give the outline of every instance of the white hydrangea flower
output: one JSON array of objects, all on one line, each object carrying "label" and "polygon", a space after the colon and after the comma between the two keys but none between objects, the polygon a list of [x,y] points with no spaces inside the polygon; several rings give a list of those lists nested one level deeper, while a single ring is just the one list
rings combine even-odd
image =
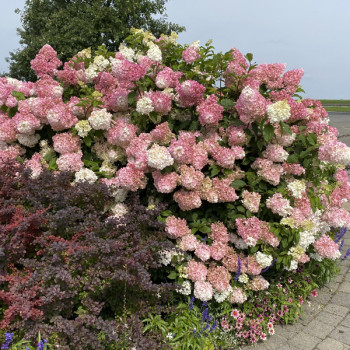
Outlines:
[{"label": "white hydrangea flower", "polygon": [[119,203],[120,202],[124,202],[127,196],[128,192],[128,190],[121,188],[116,188],[115,190],[114,188],[111,194],[114,198],[115,202]]},{"label": "white hydrangea flower", "polygon": [[263,269],[271,265],[273,260],[273,257],[270,255],[265,254],[259,251],[259,252],[256,253],[256,259],[258,263]]},{"label": "white hydrangea flower", "polygon": [[122,54],[125,59],[131,62],[133,62],[133,61],[135,57],[135,51],[131,48],[129,48],[122,44],[120,44],[119,48],[119,52]]},{"label": "white hydrangea flower", "polygon": [[92,64],[85,70],[85,75],[88,82],[92,82],[94,78],[96,78],[98,75],[97,67]]},{"label": "white hydrangea flower", "polygon": [[270,123],[279,123],[284,121],[290,118],[291,113],[290,112],[291,107],[290,106],[286,100],[282,100],[274,103],[268,106],[266,110]]},{"label": "white hydrangea flower", "polygon": [[309,257],[319,262],[323,261],[322,260],[322,257],[317,253],[312,253],[308,255],[311,256]]},{"label": "white hydrangea flower", "polygon": [[162,61],[162,53],[159,47],[155,44],[151,42],[148,43],[149,49],[147,52],[147,56],[153,61],[160,62]]},{"label": "white hydrangea flower", "polygon": [[31,148],[35,146],[39,141],[40,137],[40,135],[36,134],[32,135],[22,134],[17,134],[16,136],[19,143],[27,147]]},{"label": "white hydrangea flower", "polygon": [[300,231],[300,237],[299,244],[305,251],[313,242],[314,244],[315,239],[314,235],[312,232],[308,231],[302,231],[301,233]]},{"label": "white hydrangea flower", "polygon": [[91,170],[83,167],[79,171],[75,173],[75,182],[82,182],[87,181],[90,183],[92,183],[96,182],[98,178],[96,174]]},{"label": "white hydrangea flower", "polygon": [[94,110],[91,114],[88,119],[89,123],[93,129],[98,130],[108,130],[110,127],[111,122],[112,118],[112,114],[111,114],[104,108],[99,110]]},{"label": "white hydrangea flower", "polygon": [[83,138],[87,136],[88,134],[92,129],[88,121],[89,120],[80,120],[75,126],[75,128],[77,131],[79,137]]},{"label": "white hydrangea flower", "polygon": [[249,282],[249,278],[247,274],[243,273],[239,276],[238,280],[240,283],[244,283],[245,284]]},{"label": "white hydrangea flower", "polygon": [[30,123],[29,122],[24,120],[25,121],[20,122],[17,127],[18,132],[22,133],[23,134],[34,134],[33,129]]},{"label": "white hydrangea flower", "polygon": [[191,282],[189,280],[185,280],[181,286],[181,287],[177,289],[177,292],[184,295],[190,295],[192,291]]},{"label": "white hydrangea flower", "polygon": [[306,189],[305,182],[302,180],[294,180],[287,185],[287,187],[292,193],[293,197],[300,199],[301,198]]},{"label": "white hydrangea flower", "polygon": [[232,294],[233,290],[231,286],[229,286],[229,287],[226,291],[222,292],[218,292],[218,291],[214,293],[214,298],[218,303],[222,303],[223,302]]},{"label": "white hydrangea flower", "polygon": [[173,165],[174,161],[174,160],[171,155],[167,148],[163,146],[159,146],[158,144],[154,144],[150,149],[148,149],[146,153],[148,165],[153,168],[160,170],[162,170],[168,166]]},{"label": "white hydrangea flower", "polygon": [[111,176],[116,174],[117,168],[112,165],[109,161],[103,161],[103,162],[100,168],[99,167],[99,171],[105,173],[105,174]]},{"label": "white hydrangea flower", "polygon": [[193,44],[189,45],[192,47],[197,51],[201,50],[200,49],[200,40],[198,40],[191,43]]},{"label": "white hydrangea flower", "polygon": [[173,255],[173,251],[169,250],[165,249],[167,250],[163,250],[158,253],[160,258],[159,259],[159,263],[160,263],[165,266],[169,265],[171,263]]},{"label": "white hydrangea flower", "polygon": [[99,55],[94,58],[93,65],[96,66],[99,71],[103,71],[104,70],[108,67],[109,63],[109,60],[104,57],[105,56]]},{"label": "white hydrangea flower", "polygon": [[298,266],[298,261],[294,260],[292,260],[290,266],[288,267],[284,267],[285,270],[290,271],[296,270]]},{"label": "white hydrangea flower", "polygon": [[112,212],[114,217],[118,218],[122,216],[123,216],[128,213],[129,209],[128,208],[125,204],[121,203],[116,203],[111,209]]},{"label": "white hydrangea flower", "polygon": [[136,111],[140,113],[145,115],[149,115],[153,110],[154,112],[154,108],[152,104],[152,100],[150,98],[146,97],[141,97],[137,102],[136,107]]}]

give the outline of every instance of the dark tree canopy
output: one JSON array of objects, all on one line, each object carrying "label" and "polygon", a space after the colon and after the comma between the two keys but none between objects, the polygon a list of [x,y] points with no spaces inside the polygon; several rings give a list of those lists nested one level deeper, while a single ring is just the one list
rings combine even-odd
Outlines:
[{"label": "dark tree canopy", "polygon": [[163,34],[169,34],[173,31],[179,32],[184,31],[184,27],[166,21],[165,4],[169,0],[27,0],[24,9],[16,12],[21,14],[22,28],[17,28],[22,48],[10,53],[10,57],[6,59],[10,64],[9,76],[29,81],[37,79],[30,68],[30,62],[44,44],[50,44],[57,52],[60,59],[64,62],[81,50],[88,47],[95,49],[101,45],[106,45],[108,50],[116,51],[125,37],[129,35],[130,27],[138,28],[151,31],[156,36]]}]

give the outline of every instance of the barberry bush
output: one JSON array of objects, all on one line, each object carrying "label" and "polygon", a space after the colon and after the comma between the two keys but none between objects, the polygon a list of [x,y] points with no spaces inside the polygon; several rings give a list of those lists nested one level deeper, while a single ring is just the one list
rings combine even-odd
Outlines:
[{"label": "barberry bush", "polygon": [[[157,257],[157,270],[133,274],[130,282],[138,286],[132,289],[139,301],[148,298],[141,287],[154,289],[146,280],[152,278],[159,283],[171,282],[176,286],[170,306],[188,299],[214,307],[221,322],[220,330],[231,330],[230,318],[240,319],[234,326],[236,338],[254,343],[274,332],[273,323],[279,321],[291,322],[298,313],[297,309],[314,288],[326,281],[336,272],[336,262],[342,257],[341,248],[346,230],[350,225],[350,215],[342,206],[350,197],[350,187],[344,167],[350,163],[350,149],[337,139],[338,131],[329,125],[327,113],[319,101],[301,97],[303,69],[285,71],[285,65],[278,63],[256,65],[250,52],[244,56],[235,47],[226,53],[215,53],[210,41],[203,46],[198,42],[183,46],[177,43],[175,34],[155,38],[151,33],[134,29],[116,53],[107,52],[102,46],[95,54],[88,49],[80,52],[62,67],[52,46],[45,45],[30,64],[39,79],[36,83],[22,82],[9,78],[0,78],[0,122],[1,162],[15,160],[32,172],[25,188],[30,188],[39,178],[42,187],[36,191],[35,202],[28,195],[26,205],[36,209],[24,218],[31,223],[28,239],[15,254],[21,254],[32,241],[43,242],[34,220],[40,216],[53,215],[47,230],[56,238],[75,241],[82,228],[99,222],[103,227],[114,220],[132,219],[140,228],[148,221],[137,211],[140,203],[151,211],[158,210],[157,221],[149,221],[149,227],[165,224],[164,232],[158,229],[142,240]],[[102,246],[90,247],[96,238],[88,236],[86,249],[92,254],[87,263],[86,283],[93,284],[97,275],[110,271],[116,262],[102,255],[115,245],[125,245],[135,257],[140,246],[133,247],[134,232],[128,232],[115,243],[113,234]],[[72,178],[65,177],[68,198],[80,198],[81,205],[92,206],[92,221],[87,224],[78,203],[54,209],[66,200],[51,188],[66,171],[72,172]],[[178,320],[160,313],[161,319],[147,329],[157,329],[165,336]],[[105,198],[98,189],[88,194],[88,183],[107,186],[113,197],[106,217]],[[47,247],[52,260],[64,255],[61,240],[53,248]],[[141,254],[140,266],[151,267],[155,257]],[[170,333],[167,339],[173,343],[186,337]],[[265,302],[261,294],[276,290],[276,295]],[[290,280],[299,281],[294,289],[281,283]],[[86,301],[89,306],[94,305],[95,316],[105,308]],[[125,274],[135,261],[124,260]],[[79,197],[79,186],[87,186],[83,196]],[[52,277],[51,273],[43,272],[39,280]],[[254,304],[262,306],[258,313],[251,308]],[[40,265],[31,266],[32,271],[41,271]],[[102,292],[97,303],[106,303]],[[16,206],[13,216],[23,215]],[[280,289],[289,297],[287,306]],[[89,265],[95,259],[101,269]],[[110,300],[113,312],[121,314]],[[123,231],[123,225],[119,225],[117,232]],[[169,247],[157,246],[161,241]],[[161,300],[167,294],[158,293]]]}]

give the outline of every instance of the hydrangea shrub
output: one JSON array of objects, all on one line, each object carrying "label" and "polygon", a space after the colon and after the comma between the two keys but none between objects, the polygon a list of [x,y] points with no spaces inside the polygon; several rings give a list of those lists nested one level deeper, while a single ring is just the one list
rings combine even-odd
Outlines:
[{"label": "hydrangea shrub", "polygon": [[176,35],[156,37],[147,32],[134,29],[116,54],[108,52],[102,47],[93,55],[88,49],[80,52],[63,66],[50,46],[45,44],[31,64],[39,79],[36,83],[22,82],[9,78],[0,78],[0,161],[16,159],[32,170],[32,176],[36,177],[46,168],[56,172],[71,171],[76,174],[73,183],[101,181],[113,189],[115,200],[113,215],[118,217],[133,210],[124,202],[131,192],[138,192],[151,210],[158,202],[169,206],[159,216],[159,220],[165,223],[165,233],[176,248],[159,251],[159,258],[171,280],[177,282],[179,294],[192,296],[203,302],[235,306],[249,302],[252,293],[268,290],[270,285],[269,274],[273,271],[280,273],[312,268],[321,261],[334,261],[341,257],[337,235],[342,227],[350,227],[350,215],[341,205],[350,199],[350,187],[344,167],[350,163],[350,149],[337,139],[338,131],[329,125],[327,113],[319,101],[300,97],[303,69],[285,71],[285,64],[254,64],[252,54],[242,55],[236,47],[225,53],[215,53],[210,41],[202,47],[198,41],[183,47],[176,42]]}]

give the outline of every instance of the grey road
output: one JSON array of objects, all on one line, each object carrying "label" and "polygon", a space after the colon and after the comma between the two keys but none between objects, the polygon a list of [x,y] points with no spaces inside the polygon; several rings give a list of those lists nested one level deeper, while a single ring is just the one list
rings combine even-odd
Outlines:
[{"label": "grey road", "polygon": [[340,138],[339,139],[340,141],[346,143],[349,147],[350,145],[350,136],[344,137],[340,137],[343,135],[350,135],[350,113],[348,112],[329,112],[330,124],[338,129]]}]

